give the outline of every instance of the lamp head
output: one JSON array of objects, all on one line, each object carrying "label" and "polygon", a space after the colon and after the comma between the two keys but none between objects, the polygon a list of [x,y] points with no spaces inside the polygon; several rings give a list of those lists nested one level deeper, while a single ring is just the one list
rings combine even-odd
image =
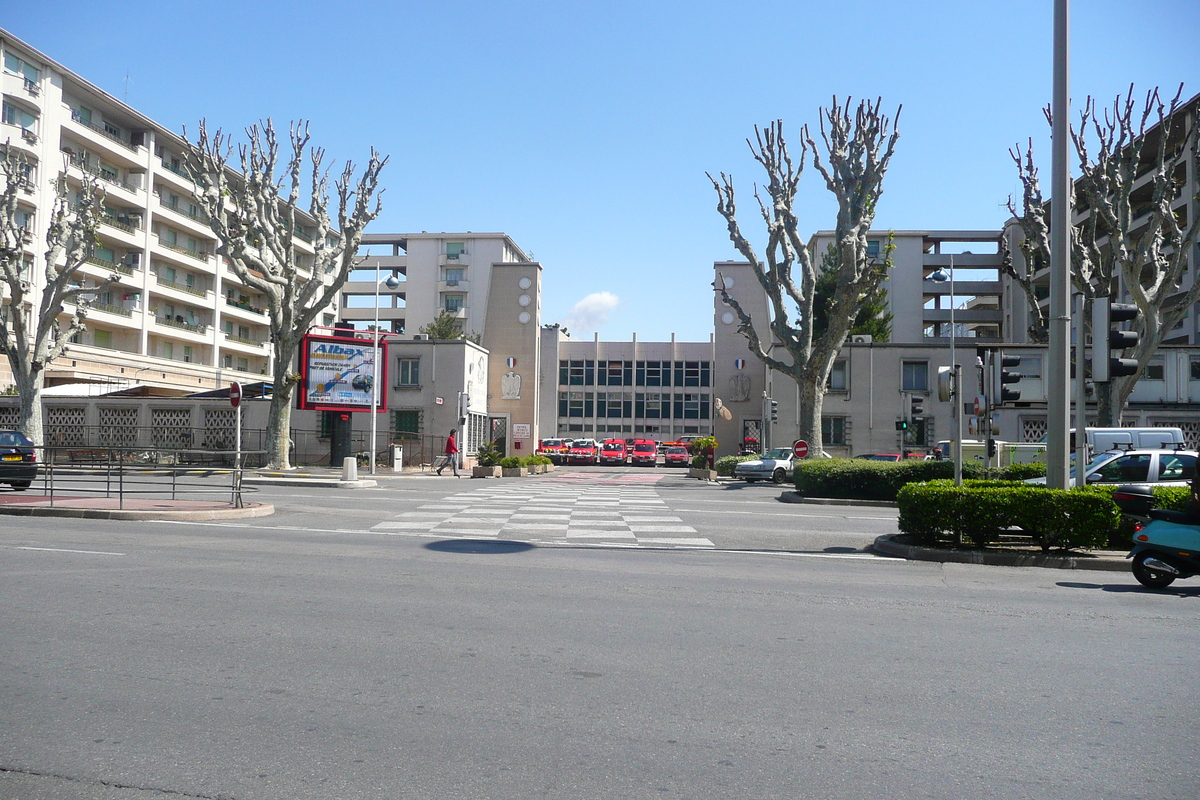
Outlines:
[{"label": "lamp head", "polygon": [[947,282],[952,279],[950,273],[945,269],[940,267],[925,278],[935,282]]},{"label": "lamp head", "polygon": [[394,290],[400,286],[401,282],[398,277],[394,275],[390,275],[385,279],[384,283],[387,288],[391,290]]}]

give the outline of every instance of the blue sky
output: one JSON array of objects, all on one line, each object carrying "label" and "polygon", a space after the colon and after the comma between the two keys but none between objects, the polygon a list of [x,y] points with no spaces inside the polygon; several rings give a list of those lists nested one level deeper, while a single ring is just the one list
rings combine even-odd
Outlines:
[{"label": "blue sky", "polygon": [[[743,230],[756,231],[751,190],[760,176],[744,142],[755,126],[782,117],[790,142],[833,96],[882,97],[886,109],[903,104],[900,139],[877,214],[876,228],[992,228],[1003,224],[1005,199],[1021,189],[1006,149],[1031,137],[1049,174],[1049,135],[1041,110],[1051,96],[1051,0],[892,2],[619,2],[560,4],[513,2],[209,2],[184,6],[139,2],[44,2],[6,5],[0,25],[168,128],[194,130],[197,119],[235,131],[263,117],[311,119],[313,137],[334,159],[364,161],[372,145],[392,157],[383,175],[385,209],[370,231],[505,231],[544,265],[543,322],[568,321],[574,334],[612,338],[707,340],[712,324],[712,262],[735,257],[704,172],[731,172],[740,191]],[[1072,96],[1110,99],[1133,83],[1140,89],[1185,85],[1185,97],[1200,93],[1200,5],[1193,0],[1075,0],[1072,4]],[[799,214],[805,232],[832,228],[836,205],[811,168],[801,182]]]}]

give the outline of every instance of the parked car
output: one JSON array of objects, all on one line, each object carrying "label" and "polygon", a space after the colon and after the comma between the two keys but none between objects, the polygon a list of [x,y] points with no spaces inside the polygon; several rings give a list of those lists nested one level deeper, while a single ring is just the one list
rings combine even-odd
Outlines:
[{"label": "parked car", "polygon": [[657,463],[657,444],[652,440],[639,440],[634,442],[630,455],[632,464],[636,466],[649,466],[654,467]]},{"label": "parked car", "polygon": [[770,480],[777,484],[781,484],[792,478],[794,457],[791,448],[777,448],[768,451],[765,455],[760,458],[741,462],[735,466],[734,477],[751,483],[761,480]]},{"label": "parked car", "polygon": [[553,463],[558,464],[564,464],[569,447],[569,441],[561,439],[543,439],[540,442],[535,454],[550,458]]},{"label": "parked car", "polygon": [[679,466],[686,467],[690,464],[691,454],[687,447],[678,445],[674,445],[666,448],[664,455],[664,460],[665,466]]},{"label": "parked car", "polygon": [[604,442],[600,450],[599,457],[599,462],[604,465],[625,465],[628,456],[624,439],[609,439]]},{"label": "parked car", "polygon": [[569,464],[580,464],[593,465],[598,462],[599,445],[594,439],[578,439],[573,441],[567,453],[566,462]]},{"label": "parked car", "polygon": [[10,430],[1,430],[0,435],[0,483],[8,483],[14,490],[21,491],[29,488],[38,473],[34,443],[20,431]]},{"label": "parked car", "polygon": [[865,454],[854,456],[854,458],[874,461],[899,462],[903,460],[903,455],[898,453],[887,453],[885,454]]},{"label": "parked car", "polygon": [[[1150,483],[1164,485],[1187,486],[1195,473],[1197,456],[1196,451],[1178,449],[1133,449],[1110,451],[1099,453],[1085,466],[1085,481],[1086,485],[1111,484],[1116,485]],[[1025,483],[1042,485],[1046,483],[1046,477],[1027,479]],[[1070,472],[1070,485],[1075,486],[1076,468],[1072,466]]]}]

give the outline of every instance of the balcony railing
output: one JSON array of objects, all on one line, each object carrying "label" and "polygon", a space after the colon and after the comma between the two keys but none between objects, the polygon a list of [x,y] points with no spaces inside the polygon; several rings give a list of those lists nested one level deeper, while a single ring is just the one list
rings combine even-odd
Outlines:
[{"label": "balcony railing", "polygon": [[156,284],[204,298],[207,294],[207,290],[198,288],[192,285],[177,282],[160,276],[156,276]]},{"label": "balcony railing", "polygon": [[101,216],[102,223],[130,233],[134,233],[140,229],[138,226],[121,220],[114,215],[106,213]]},{"label": "balcony railing", "polygon": [[242,344],[260,348],[263,346],[263,342],[248,338],[239,336],[226,332],[224,335],[226,340]]},{"label": "balcony railing", "polygon": [[94,255],[85,259],[85,262],[125,275],[133,275],[133,268],[123,263],[119,263]]},{"label": "balcony railing", "polygon": [[89,309],[126,317],[132,317],[132,311],[121,307],[104,303],[94,302],[88,305]]},{"label": "balcony railing", "polygon": [[193,250],[168,243],[160,238],[159,243],[162,247],[182,254],[198,260],[207,262],[211,255],[211,253],[204,251]]},{"label": "balcony railing", "polygon": [[26,92],[35,97],[40,96],[40,88],[37,82],[25,77],[24,84],[24,88]]},{"label": "balcony railing", "polygon": [[178,206],[170,203],[160,196],[159,203],[161,206],[181,215],[189,218],[202,224],[208,224],[208,216],[202,213],[193,213]]},{"label": "balcony railing", "polygon": [[181,168],[178,168],[172,165],[165,160],[162,160],[161,163],[164,169],[177,175],[191,182],[192,178],[187,172]]},{"label": "balcony railing", "polygon": [[265,315],[266,311],[262,308],[254,306],[248,303],[234,300],[230,298],[226,298],[226,304],[255,314]]},{"label": "balcony railing", "polygon": [[72,119],[78,124],[84,127],[92,130],[132,151],[137,152],[137,146],[132,144],[119,136],[114,134],[105,128],[83,120],[78,110],[72,109]]},{"label": "balcony railing", "polygon": [[156,315],[155,318],[156,323],[185,330],[193,333],[204,334],[207,329],[207,325],[195,324],[185,322],[169,317]]},{"label": "balcony railing", "polygon": [[90,166],[82,159],[76,155],[67,151],[62,152],[68,152],[70,164],[84,172],[92,175],[106,182],[124,189],[131,192],[137,192],[138,188],[120,179],[118,175],[101,170],[98,168]]}]

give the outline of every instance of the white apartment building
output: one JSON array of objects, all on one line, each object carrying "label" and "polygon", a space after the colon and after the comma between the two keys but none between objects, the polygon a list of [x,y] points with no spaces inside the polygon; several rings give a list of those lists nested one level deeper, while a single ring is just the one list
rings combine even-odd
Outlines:
[{"label": "white apartment building", "polygon": [[[105,215],[94,256],[81,271],[83,286],[99,286],[112,272],[120,275],[121,285],[95,293],[83,335],[46,372],[47,387],[77,386],[59,393],[101,393],[125,388],[155,395],[181,395],[270,374],[271,353],[264,299],[240,281],[215,253],[216,243],[193,196],[194,186],[183,171],[181,155],[186,141],[8,33],[0,30],[3,65],[0,80],[3,103],[0,137],[26,153],[32,164],[22,204],[31,235],[26,254],[38,297],[44,272],[45,236],[54,197],[53,183],[63,174],[74,192],[85,175],[94,176],[106,192]],[[301,263],[313,261],[309,232],[301,224],[293,234]],[[6,361],[0,361],[0,388],[11,383]],[[336,318],[333,308],[321,320],[330,326]]]}]

